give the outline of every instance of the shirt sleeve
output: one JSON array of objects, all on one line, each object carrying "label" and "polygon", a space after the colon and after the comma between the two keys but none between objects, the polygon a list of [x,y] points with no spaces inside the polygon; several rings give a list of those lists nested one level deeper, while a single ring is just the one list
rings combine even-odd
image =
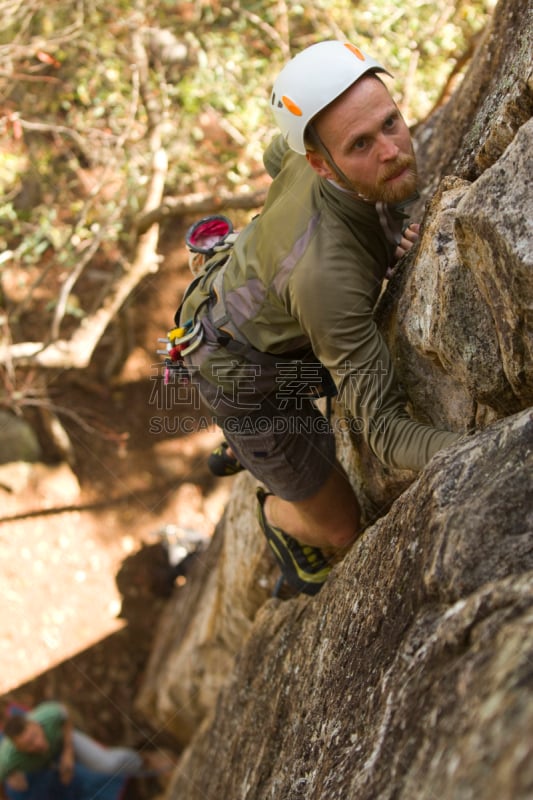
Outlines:
[{"label": "shirt sleeve", "polygon": [[281,134],[278,134],[264,152],[263,158],[263,162],[270,177],[275,178],[280,172],[282,168],[282,164],[284,157],[289,151],[289,147]]},{"label": "shirt sleeve", "polygon": [[313,280],[306,280],[306,269],[298,270],[292,296],[293,307],[317,357],[329,370],[339,392],[339,399],[352,415],[351,424],[362,434],[376,456],[386,465],[403,469],[420,470],[438,450],[456,441],[460,435],[417,422],[406,411],[407,399],[398,384],[389,350],[375,323],[373,311],[377,296],[376,269],[364,251],[346,258],[346,248],[337,247],[330,241],[327,248],[327,268],[313,269]]}]

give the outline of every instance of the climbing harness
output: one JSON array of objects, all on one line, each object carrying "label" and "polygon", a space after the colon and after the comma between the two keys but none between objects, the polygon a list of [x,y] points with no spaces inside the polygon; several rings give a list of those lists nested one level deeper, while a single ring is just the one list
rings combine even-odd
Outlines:
[{"label": "climbing harness", "polygon": [[180,312],[185,300],[198,285],[207,281],[211,274],[226,262],[228,250],[232,247],[237,235],[233,230],[233,224],[223,216],[204,218],[190,227],[186,237],[187,246],[192,256],[198,256],[201,260],[194,278],[185,291],[182,301],[174,317],[176,326],[168,331],[166,338],[159,338],[157,341],[166,345],[165,349],[158,349],[156,354],[165,356],[164,383],[169,384],[172,372],[174,380],[184,383],[189,381],[189,373],[183,358],[190,354],[205,340],[205,330],[198,316],[200,309],[211,301],[211,295],[207,296],[197,307],[194,319],[188,320],[180,326]]},{"label": "climbing harness", "polygon": [[[194,278],[187,288],[175,316],[176,327],[168,331],[166,338],[157,339],[165,345],[165,349],[158,349],[157,353],[164,356],[164,383],[168,384],[171,379],[183,383],[189,382],[190,374],[184,358],[193,352],[203,343],[217,344],[230,354],[251,364],[259,365],[265,378],[271,373],[275,386],[275,379],[281,365],[299,363],[303,365],[312,365],[308,358],[312,354],[308,345],[293,351],[276,354],[258,350],[250,344],[233,322],[226,306],[224,287],[224,267],[238,235],[234,232],[232,222],[222,215],[205,218],[192,225],[186,233],[186,244],[190,254],[190,263]],[[328,370],[313,358],[312,363],[316,368],[306,394],[310,399],[327,398],[327,414],[329,420],[331,413],[331,398],[337,394],[337,389]],[[195,309],[193,318],[181,324],[181,311],[185,301],[198,286],[204,290],[204,296]]]}]

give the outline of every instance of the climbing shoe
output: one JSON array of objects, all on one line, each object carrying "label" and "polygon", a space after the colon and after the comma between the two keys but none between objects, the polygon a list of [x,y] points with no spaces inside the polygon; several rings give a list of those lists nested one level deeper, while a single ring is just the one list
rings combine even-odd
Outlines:
[{"label": "climbing shoe", "polygon": [[309,545],[302,544],[279,528],[269,524],[266,519],[264,508],[265,500],[269,493],[265,492],[261,487],[257,491],[259,524],[278,563],[285,581],[295,590],[310,595],[314,595],[318,593],[329,574],[332,568],[320,549]]},{"label": "climbing shoe", "polygon": [[210,455],[207,461],[208,466],[210,470],[215,476],[220,477],[230,476],[236,474],[244,469],[236,457],[228,452],[229,446],[227,442],[223,441]]}]

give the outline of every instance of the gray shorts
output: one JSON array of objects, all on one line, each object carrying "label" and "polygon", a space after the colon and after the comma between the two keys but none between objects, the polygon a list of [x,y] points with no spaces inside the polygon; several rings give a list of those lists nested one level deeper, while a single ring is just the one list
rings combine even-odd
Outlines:
[{"label": "gray shorts", "polygon": [[281,408],[264,402],[261,409],[245,416],[217,416],[217,422],[222,429],[226,440],[244,467],[274,494],[287,501],[304,500],[314,495],[326,482],[336,465],[336,455],[335,438],[329,422],[311,401],[302,399]]},{"label": "gray shorts", "polygon": [[[215,336],[204,320],[208,335],[201,345],[185,362],[204,403],[212,411],[212,417],[222,429],[225,437],[241,463],[251,474],[274,494],[287,501],[306,500],[322,488],[336,466],[335,438],[329,422],[309,397],[309,392],[301,396],[279,391],[278,375],[279,365],[273,361],[256,367],[250,362],[237,362],[234,355],[214,341]],[[231,388],[224,388],[224,375],[226,380],[239,386],[243,392],[242,402],[236,402]],[[207,379],[206,374],[217,374],[217,381]],[[253,381],[242,381],[253,370]],[[251,387],[244,393],[244,385]]]}]

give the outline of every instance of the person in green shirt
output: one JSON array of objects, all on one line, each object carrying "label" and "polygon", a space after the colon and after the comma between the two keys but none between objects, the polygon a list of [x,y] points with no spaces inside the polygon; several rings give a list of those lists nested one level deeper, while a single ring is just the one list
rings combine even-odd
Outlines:
[{"label": "person in green shirt", "polygon": [[96,773],[112,776],[136,776],[145,768],[145,759],[135,750],[125,747],[104,747],[74,727],[66,707],[59,702],[49,701],[37,705],[32,711],[12,715],[7,718],[0,747],[0,788],[3,784],[18,792],[24,792],[28,787],[28,775],[50,768],[58,770],[60,782],[67,787],[72,781],[76,764],[80,764]]},{"label": "person in green shirt", "polygon": [[417,192],[416,162],[408,127],[380,76],[386,69],[351,43],[327,40],[305,49],[286,64],[274,84],[270,103],[281,133],[264,154],[265,165],[273,180],[262,212],[239,234],[229,252],[214,255],[187,291],[176,318],[178,328],[168,336],[225,436],[224,456],[231,455],[267,488],[257,490],[259,523],[287,581],[297,590],[315,595],[328,576],[332,560],[343,554],[362,532],[360,507],[346,475],[336,457],[334,434],[312,401],[317,395],[335,393],[349,413],[348,424],[355,425],[377,457],[386,465],[419,471],[438,450],[455,442],[459,435],[415,421],[406,411],[407,399],[398,384],[390,354],[372,316],[385,279],[399,257],[409,250],[418,238],[418,225],[409,225],[406,208]]}]

